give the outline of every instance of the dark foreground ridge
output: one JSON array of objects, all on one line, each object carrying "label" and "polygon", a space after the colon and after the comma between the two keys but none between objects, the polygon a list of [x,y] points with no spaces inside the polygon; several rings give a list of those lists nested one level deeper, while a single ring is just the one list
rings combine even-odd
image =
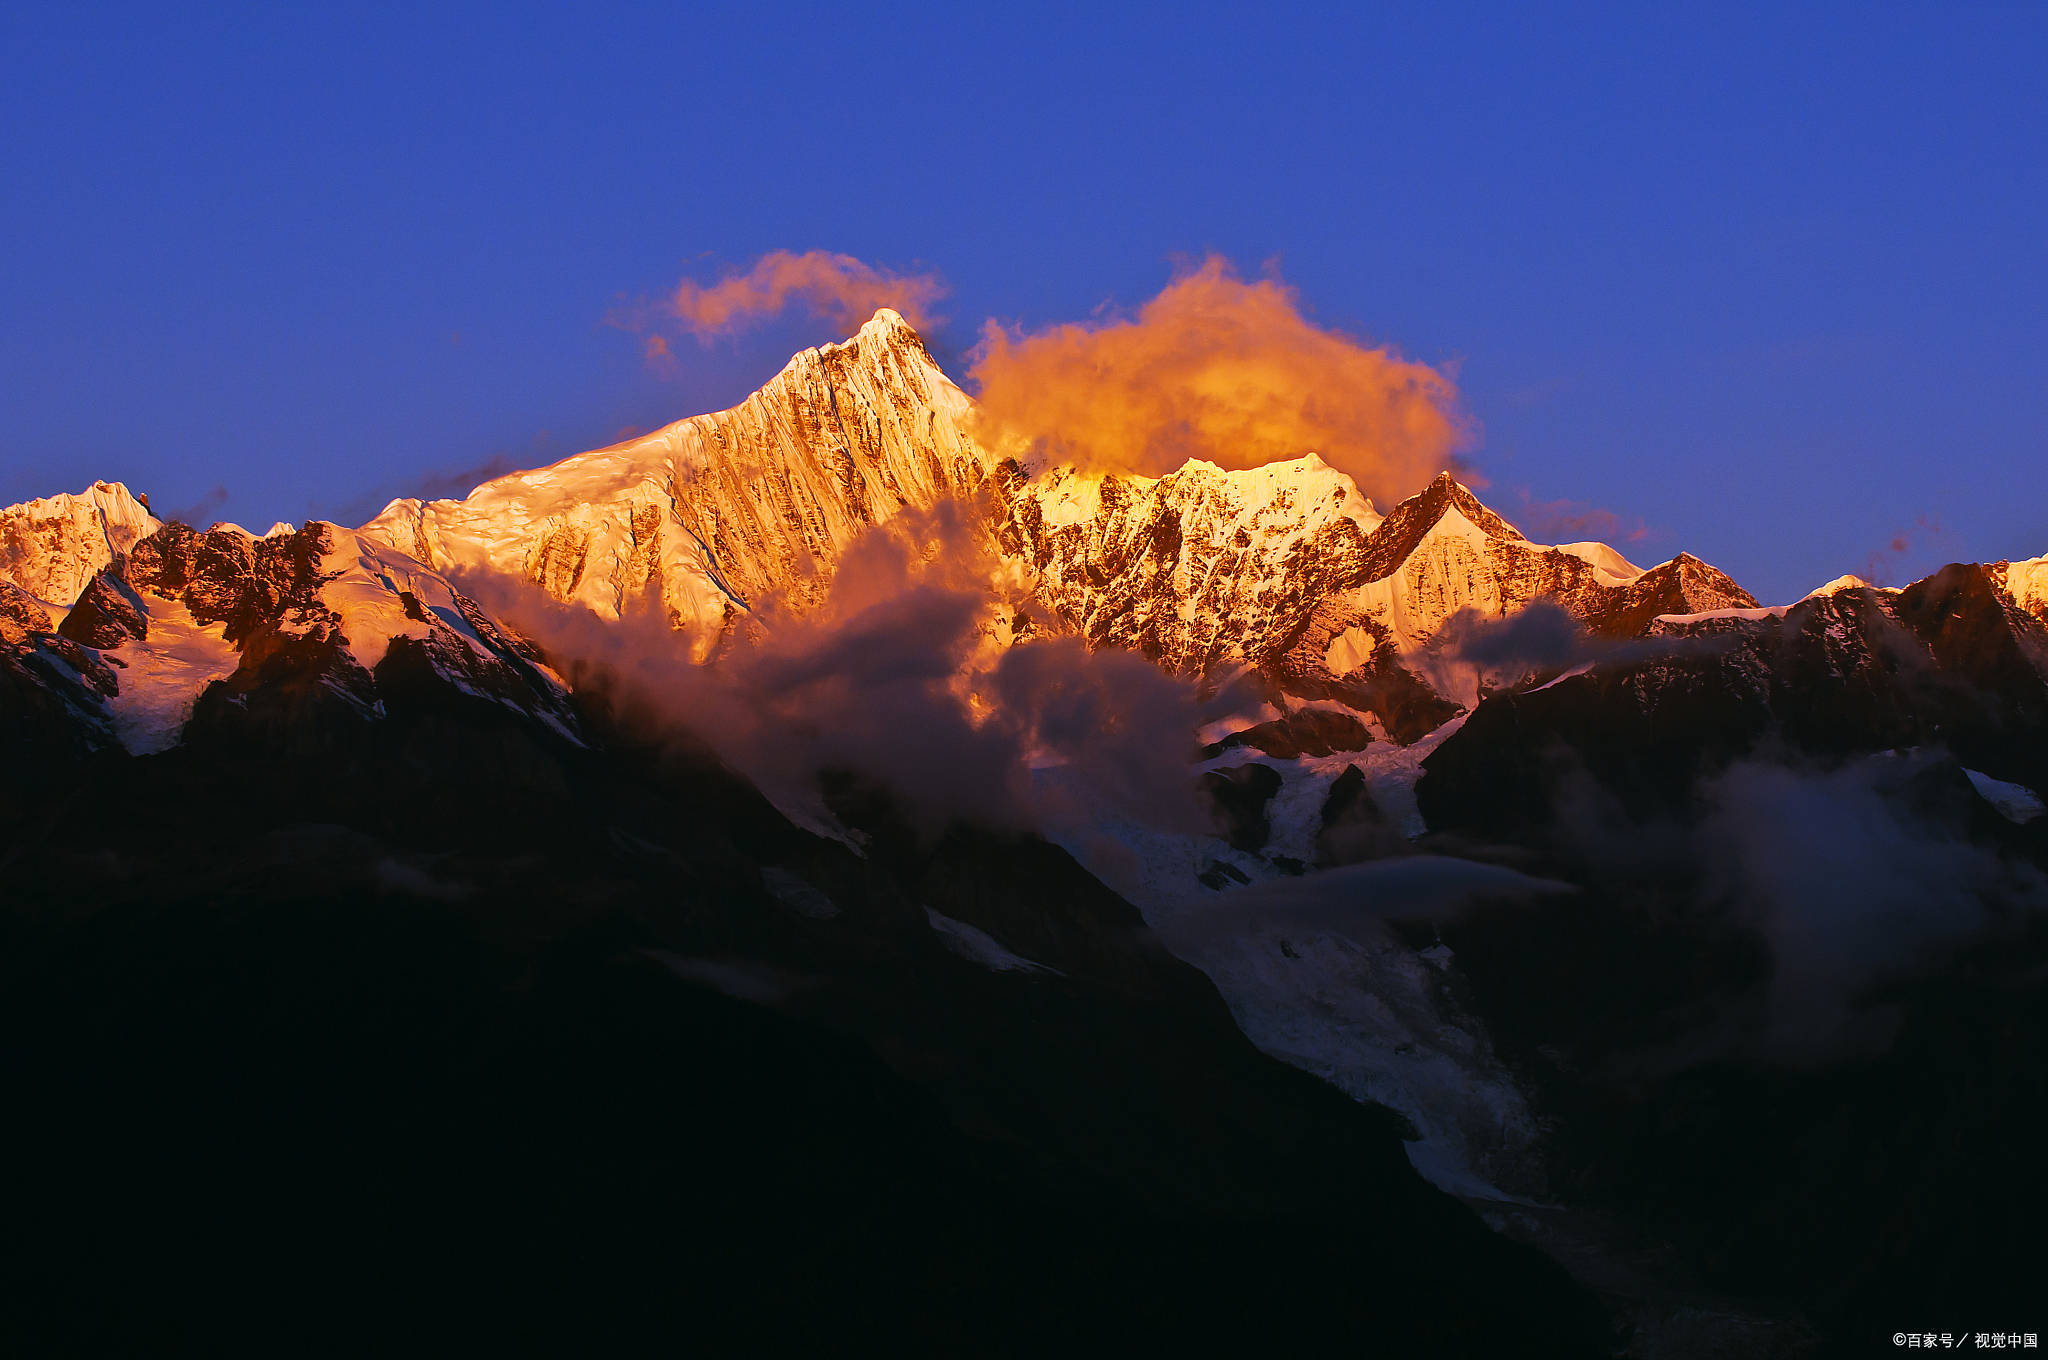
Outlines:
[{"label": "dark foreground ridge", "polygon": [[1989,568],[1957,564],[1896,593],[1856,587],[1808,599],[1783,612],[1674,621],[1659,652],[1630,655],[1540,688],[1490,697],[1427,760],[1417,793],[1436,849],[1491,857],[1577,886],[1577,894],[1477,912],[1442,929],[1480,1013],[1551,1130],[1544,1153],[1554,1194],[1649,1226],[1693,1280],[1734,1296],[1794,1307],[1814,1324],[1826,1354],[1874,1354],[1921,1315],[2002,1316],[2040,1294],[2035,1263],[2048,1182],[2032,1135],[2048,1115],[2048,817],[2004,812],[1981,790],[1987,779],[2048,788],[2048,627],[1994,590]]},{"label": "dark foreground ridge", "polygon": [[[588,746],[503,704],[407,672],[398,654],[373,721],[356,704],[203,702],[179,747],[152,757],[100,752],[34,768],[35,794],[0,825],[0,1046],[14,1132],[9,1338],[31,1349],[349,1348],[367,1342],[595,1351],[627,1343],[767,1349],[873,1340],[891,1353],[1045,1353],[1077,1344],[1301,1346],[1335,1336],[1426,1354],[1598,1354],[1605,1324],[1550,1261],[1503,1240],[1409,1169],[1394,1120],[1252,1050],[1205,977],[1167,955],[1128,907],[1043,841],[962,833],[923,841],[894,822],[885,800],[842,783],[842,812],[872,836],[866,858],[794,828],[742,782],[699,755],[641,742],[598,700],[581,718]],[[325,655],[285,651],[265,685],[282,695]]]},{"label": "dark foreground ridge", "polygon": [[[1190,776],[1215,825],[1184,885],[1217,905],[1173,939],[1225,989],[1166,950],[1130,905],[1042,839],[910,826],[887,791],[843,770],[820,783],[844,840],[800,830],[747,783],[591,678],[573,698],[539,651],[429,569],[345,529],[155,529],[88,579],[72,607],[0,588],[0,1075],[19,1110],[7,1340],[35,1349],[219,1348],[259,1336],[353,1351],[393,1336],[559,1350],[647,1341],[775,1350],[876,1338],[893,1351],[1040,1354],[1087,1340],[1145,1350],[1366,1345],[1439,1354],[1852,1355],[1940,1319],[2020,1326],[2048,1189],[2027,1131],[2048,1118],[2048,625],[2007,564],[1954,566],[1898,592],[1848,586],[1771,610],[1686,556],[1613,586],[1575,553],[1528,547],[1447,478],[1388,518],[1403,544],[1459,513],[1478,527],[1503,600],[1535,593],[1467,657],[1505,656],[1467,715],[1400,667],[1375,673],[1376,710],[1346,687],[1218,738]],[[1401,1146],[1432,1119],[1471,1156],[1474,1213],[1417,1178]],[[194,623],[220,628],[187,721],[155,726]],[[1411,805],[1374,723],[1429,740]],[[1257,1052],[1244,1035],[1367,1100],[1405,1101],[1400,1117]],[[1436,543],[1437,567],[1480,570],[1467,538]]]}]

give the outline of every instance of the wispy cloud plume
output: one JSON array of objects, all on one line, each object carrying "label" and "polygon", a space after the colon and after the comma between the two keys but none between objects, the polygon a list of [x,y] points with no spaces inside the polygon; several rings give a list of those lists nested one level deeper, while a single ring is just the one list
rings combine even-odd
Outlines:
[{"label": "wispy cloud plume", "polygon": [[1180,273],[1134,316],[1055,325],[1031,334],[989,322],[973,355],[969,378],[979,387],[980,419],[989,438],[1024,442],[1049,459],[1094,469],[1157,475],[1198,457],[1228,468],[1244,468],[1314,452],[1352,476],[1368,494],[1392,500],[1421,486],[1470,442],[1474,426],[1459,412],[1454,382],[1436,369],[1317,325],[1302,314],[1295,291],[1273,276],[1248,283],[1214,255]]},{"label": "wispy cloud plume", "polygon": [[1606,542],[1641,542],[1653,536],[1653,532],[1640,517],[1626,517],[1612,510],[1583,502],[1564,499],[1540,502],[1534,501],[1526,487],[1517,491],[1522,504],[1518,516],[1519,526],[1537,542],[1557,543],[1596,540]]},{"label": "wispy cloud plume", "polygon": [[1970,838],[1926,798],[1926,789],[1950,785],[1967,801],[1960,775],[1936,752],[1873,756],[1826,771],[1753,760],[1734,765],[1704,788],[1710,812],[1698,836],[1707,892],[1717,892],[1758,929],[1773,953],[1765,1055],[1791,1064],[1827,1060],[1887,1045],[1891,1017],[1865,993],[1887,980],[1920,972],[1969,939],[2048,906],[2048,878]]},{"label": "wispy cloud plume", "polygon": [[[702,341],[737,332],[796,306],[849,332],[882,307],[893,308],[914,325],[923,326],[932,321],[931,306],[949,290],[934,273],[900,273],[842,254],[816,250],[799,253],[777,249],[761,256],[744,272],[730,273],[711,285],[684,279],[669,297],[666,317]],[[668,354],[667,340],[656,334],[646,342],[649,360]]]},{"label": "wispy cloud plume", "polygon": [[1917,547],[1925,547],[1929,539],[1940,539],[1946,532],[1945,525],[1923,513],[1915,517],[1914,524],[1891,535],[1884,545],[1871,553],[1860,572],[1863,579],[1878,585],[1890,585],[1907,555]]},{"label": "wispy cloud plume", "polygon": [[208,527],[213,521],[214,515],[231,497],[225,485],[217,484],[192,504],[168,511],[161,517],[167,521],[174,521],[200,528]]},{"label": "wispy cloud plume", "polygon": [[[1202,824],[1188,771],[1202,714],[1193,688],[1132,653],[1089,650],[1075,638],[1052,638],[1000,648],[985,645],[997,570],[978,517],[962,502],[944,502],[930,511],[906,510],[856,540],[838,562],[822,599],[799,605],[763,600],[707,665],[694,660],[690,638],[672,631],[657,609],[609,621],[491,577],[464,578],[464,587],[538,640],[578,683],[615,693],[650,722],[687,731],[778,798],[814,799],[828,773],[853,773],[887,790],[916,824],[933,831],[957,821],[1004,828],[1042,828],[1071,814],[1063,787],[1084,786],[1137,820],[1178,826]],[[1032,773],[1047,766],[1066,767],[1070,779],[1045,782]]]},{"label": "wispy cloud plume", "polygon": [[395,482],[385,483],[338,507],[308,506],[308,518],[330,518],[339,523],[354,525],[371,519],[395,498],[414,498],[425,501],[464,498],[482,484],[521,470],[542,466],[552,461],[552,435],[547,431],[538,431],[520,456],[501,451],[476,462],[450,467],[427,469]]},{"label": "wispy cloud plume", "polygon": [[431,470],[414,479],[408,486],[408,494],[423,500],[464,497],[481,484],[520,470],[508,454],[499,453],[476,464],[452,469]]}]

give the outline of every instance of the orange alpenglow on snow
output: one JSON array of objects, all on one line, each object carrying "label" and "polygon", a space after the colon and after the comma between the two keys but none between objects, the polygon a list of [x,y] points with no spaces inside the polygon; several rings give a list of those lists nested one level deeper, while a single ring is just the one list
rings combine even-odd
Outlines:
[{"label": "orange alpenglow on snow", "polygon": [[1351,476],[1367,494],[1392,501],[1424,484],[1469,442],[1472,424],[1458,412],[1456,386],[1443,372],[1315,325],[1299,309],[1295,292],[1274,277],[1246,283],[1219,257],[1181,274],[1131,318],[1062,324],[1029,334],[988,323],[968,375],[979,387],[979,428],[990,443],[1022,441],[1049,459],[1093,470],[1162,476],[1194,458],[1237,470],[1313,452]]}]

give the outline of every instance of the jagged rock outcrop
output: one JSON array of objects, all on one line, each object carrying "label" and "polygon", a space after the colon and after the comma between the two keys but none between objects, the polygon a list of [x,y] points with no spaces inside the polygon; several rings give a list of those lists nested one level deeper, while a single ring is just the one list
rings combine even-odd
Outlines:
[{"label": "jagged rock outcrop", "polygon": [[1489,697],[1426,762],[1417,795],[1431,825],[1503,831],[1547,824],[1560,814],[1566,782],[1581,778],[1635,816],[1683,807],[1703,778],[1754,750],[1827,760],[1925,745],[1945,748],[1971,768],[2033,789],[2048,787],[2048,626],[2016,602],[1999,567],[1956,564],[1900,590],[1839,583],[1784,609],[1732,608],[1654,619],[1648,646],[1533,690]]},{"label": "jagged rock outcrop", "polygon": [[1333,781],[1320,811],[1316,842],[1316,865],[1328,868],[1404,853],[1408,843],[1374,799],[1363,770],[1351,764]]},{"label": "jagged rock outcrop", "polygon": [[936,365],[913,328],[885,309],[846,343],[804,351],[746,403],[541,469],[492,480],[461,501],[395,501],[363,531],[440,570],[493,572],[614,618],[657,598],[673,626],[692,632],[701,657],[751,608],[772,597],[800,608],[818,598],[839,556],[860,532],[906,508],[973,495],[1004,565],[1002,621],[989,631],[1001,641],[1047,628],[1142,652],[1170,670],[1195,675],[1248,663],[1295,695],[1340,699],[1378,717],[1386,731],[1407,739],[1432,729],[1471,700],[1439,693],[1403,663],[1461,609],[1497,616],[1549,598],[1599,632],[1635,635],[1658,614],[1755,605],[1732,581],[1690,556],[1643,572],[1605,544],[1533,545],[1447,473],[1383,518],[1349,478],[1314,455],[1235,472],[1196,460],[1160,479],[1026,467],[975,442],[971,401]]},{"label": "jagged rock outcrop", "polygon": [[1199,789],[1209,804],[1219,832],[1234,850],[1253,852],[1265,846],[1272,832],[1267,807],[1282,786],[1282,778],[1273,767],[1257,762],[1249,762],[1204,774],[1199,781]]},{"label": "jagged rock outcrop", "polygon": [[[197,713],[216,727],[244,722],[289,692],[302,720],[316,708],[347,724],[381,717],[391,677],[401,677],[414,693],[439,690],[447,700],[495,703],[567,737],[575,724],[564,688],[531,644],[499,625],[436,573],[355,532],[319,522],[258,538],[230,525],[199,532],[178,523],[159,527],[95,573],[57,617],[19,585],[0,581],[0,649],[13,741],[26,747],[36,723],[60,725],[71,748],[153,753],[178,744]],[[118,504],[126,492],[112,487],[108,498]]]},{"label": "jagged rock outcrop", "polygon": [[[1109,1186],[1128,1219],[1102,1257],[1147,1263],[1146,1294],[1207,1328],[1185,1265],[1217,1261],[1216,1287],[1252,1283],[1254,1334],[1270,1342],[1269,1297],[1310,1297],[1367,1312],[1426,1296],[1424,1341],[1490,1354],[1532,1326],[1512,1291],[1569,1304],[1406,1173],[1389,1119],[1258,1059],[1236,1034],[1358,1099],[1401,1110],[1414,1164],[1462,1194],[1543,1193],[1538,1134],[1616,1109],[1614,1141],[1583,1137],[1571,1173],[1630,1180],[1639,1140],[1713,1111],[1689,1094],[1641,1118],[1611,1090],[1542,1106],[1517,1086],[1540,1067],[1658,1073],[1575,1041],[1661,1006],[1703,976],[1716,988],[1755,963],[1743,940],[1691,935],[1695,866],[1612,898],[1522,876],[1530,901],[1470,904],[1427,896],[1429,875],[1572,865],[1554,819],[1614,807],[1668,829],[1715,771],[1763,751],[1803,763],[1896,764],[1933,793],[1905,806],[1943,842],[1974,837],[2027,872],[2048,863],[2048,559],[1951,568],[1899,591],[1842,578],[1795,605],[1770,609],[1690,554],[1642,571],[1604,544],[1534,545],[1448,473],[1383,516],[1314,456],[1242,472],[1194,462],[1163,478],[1107,477],[998,460],[972,441],[971,407],[897,317],[884,313],[847,344],[806,352],[746,404],[439,503],[397,502],[364,531],[161,527],[117,485],[0,513],[0,752],[32,776],[0,791],[0,855],[35,926],[112,909],[160,936],[52,937],[13,1033],[85,1036],[47,1065],[58,1149],[80,1133],[121,1138],[192,1102],[179,1060],[221,1052],[233,1090],[256,1068],[305,1074],[309,1123],[353,1166],[352,1129],[318,1106],[355,1033],[325,1049],[244,1021],[371,994],[397,1054],[438,1053],[448,1067],[405,1074],[403,1100],[438,1096],[449,1073],[499,1072],[484,1118],[422,1163],[415,1118],[389,1120],[391,1167],[455,1174],[536,1242],[562,1237],[516,1190],[570,1144],[587,1159],[559,1191],[578,1210],[636,1204],[644,1183],[685,1187],[657,1216],[700,1214],[686,1169],[745,1154],[725,1224],[766,1240],[730,1278],[772,1292],[791,1221],[852,1187],[819,1279],[852,1258],[951,1271],[963,1240],[988,1276],[977,1320],[1098,1218]],[[1042,840],[953,827],[935,848],[875,799],[830,801],[846,846],[799,833],[735,778],[608,730],[601,695],[577,709],[536,651],[455,588],[458,570],[508,576],[613,618],[650,604],[709,644],[770,596],[806,605],[858,534],[897,513],[975,492],[1018,619],[1207,677],[1248,664],[1270,681],[1201,754],[1214,835],[1120,825],[1112,806],[1068,842],[1141,913]],[[1440,663],[1468,627],[1542,602],[1579,624],[1585,662],[1453,683]],[[2010,1091],[2041,1090],[2020,1006],[1964,1027],[1941,996],[1938,1033],[2021,1034],[1971,1069],[1938,1144],[1972,1166]],[[1916,1191],[1920,1157],[1862,1158],[1824,1219]],[[141,982],[129,1065],[108,1081],[91,1046]],[[2020,997],[2038,1029],[2038,957],[2019,950],[2010,975],[1957,994]],[[673,1151],[712,1107],[762,1115],[689,1157]],[[1902,1082],[1871,1082],[1854,1121],[1881,1148]],[[1757,1156],[1714,1192],[1739,1210],[1807,1201],[1776,1186],[1746,1194]],[[1785,1165],[1819,1166],[1843,1118],[1823,1091],[1808,1125],[1827,1137]],[[601,1121],[592,1109],[681,1071],[670,1097]],[[502,1145],[504,1101],[551,1111],[531,1142]],[[1008,1231],[1051,1192],[1075,1215],[1020,1243]],[[364,1162],[365,1219],[387,1240],[390,1178]],[[1770,1129],[1784,1091],[1727,1102],[1744,1129]],[[1242,1247],[1262,1221],[1298,1245],[1302,1263]],[[1726,1140],[1710,1126],[1671,1159],[1688,1176]],[[1530,988],[1564,1031],[1554,1053],[1528,1028]],[[900,1253],[860,1255],[877,1220],[901,1224]],[[259,983],[228,1006],[189,1005],[225,979]],[[1168,929],[1208,981],[1172,961],[1142,922]],[[120,1094],[160,1072],[169,1099],[127,1106]],[[2015,1157],[1982,1178],[2001,1195],[2032,1164]],[[730,1063],[740,1079],[704,1085],[687,1063]],[[133,1186],[199,1185],[214,1212],[208,1178],[134,1176]],[[75,1071],[115,1104],[75,1106]],[[1846,1229],[1799,1260],[1845,1259]],[[154,1050],[161,1015],[199,1019]],[[91,1024],[49,1026],[50,1008],[75,1004]],[[1470,1297],[1507,1319],[1473,1328]],[[1217,1232],[1179,1258],[1191,1222]],[[80,1165],[126,1167],[93,1143]],[[1923,1262],[1960,1239],[1925,1235]],[[906,1185],[932,1199],[903,1217]]]},{"label": "jagged rock outcrop", "polygon": [[[18,770],[31,771],[48,761],[68,760],[112,744],[114,737],[105,702],[118,685],[113,672],[93,649],[56,634],[50,610],[20,587],[0,580],[0,749]],[[28,780],[16,780],[10,793],[17,797],[31,793]],[[0,799],[0,812],[6,808],[8,800]]]},{"label": "jagged rock outcrop", "polygon": [[[50,612],[0,591],[10,631],[106,658],[122,694],[167,646],[216,647],[235,669],[202,689],[179,745],[158,755],[13,764],[0,798],[0,1035],[35,1183],[11,1202],[10,1230],[35,1247],[9,1333],[71,1339],[110,1289],[133,1302],[134,1335],[217,1334],[257,1296],[287,1321],[334,1306],[327,1285],[372,1260],[402,1300],[411,1281],[450,1306],[450,1335],[588,1338],[592,1317],[627,1306],[607,1336],[722,1338],[828,1350],[852,1329],[946,1352],[1040,1353],[1075,1335],[1300,1348],[1359,1331],[1453,1354],[1512,1350],[1531,1327],[1563,1355],[1595,1349],[1600,1319],[1558,1269],[1498,1237],[1409,1166],[1396,1119],[1254,1051],[1209,980],[1170,954],[1129,905],[1044,840],[961,828],[935,841],[877,801],[850,819],[862,850],[798,830],[732,771],[589,700],[581,747],[486,685],[518,666],[518,647],[429,569],[381,543],[317,523],[285,542],[167,529],[97,578],[113,643],[103,653],[45,628]],[[117,1321],[94,1338],[135,1349]],[[939,1279],[936,1306],[904,1283]]]},{"label": "jagged rock outcrop", "polygon": [[1390,733],[1411,738],[1440,724],[1470,700],[1436,691],[1407,665],[1461,611],[1497,618],[1546,599],[1603,636],[1641,636],[1659,615],[1754,607],[1756,601],[1722,573],[1687,554],[1644,572],[1603,544],[1533,545],[1447,472],[1382,518],[1347,477],[1311,456],[1233,473],[1196,461],[1161,479],[1086,475],[1059,469],[1031,479],[1012,463],[995,478],[999,543],[1035,573],[1035,597],[1091,643],[1139,649],[1172,670],[1198,674],[1227,663],[1250,663],[1296,695],[1339,698],[1375,715]]},{"label": "jagged rock outcrop", "polygon": [[1049,470],[1034,480],[1012,462],[994,482],[1000,547],[1033,571],[1035,596],[1093,646],[1120,646],[1143,652],[1170,669],[1193,673],[1229,660],[1271,661],[1300,631],[1317,602],[1358,575],[1377,514],[1348,477],[1313,456],[1232,473],[1199,461],[1158,479]]},{"label": "jagged rock outcrop", "polygon": [[1304,706],[1277,718],[1253,724],[1201,749],[1203,759],[1212,759],[1232,749],[1247,747],[1281,759],[1328,755],[1365,748],[1374,738],[1369,726],[1353,714],[1339,709]]}]

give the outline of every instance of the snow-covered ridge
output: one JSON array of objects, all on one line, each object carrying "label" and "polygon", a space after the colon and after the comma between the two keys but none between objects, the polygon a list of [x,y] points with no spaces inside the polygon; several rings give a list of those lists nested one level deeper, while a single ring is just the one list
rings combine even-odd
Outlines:
[{"label": "snow-covered ridge", "polygon": [[[1413,738],[1476,700],[1469,684],[1448,695],[1409,660],[1461,611],[1499,618],[1546,597],[1601,631],[1640,634],[1657,615],[1754,606],[1753,600],[1705,564],[1683,557],[1646,572],[1603,543],[1533,544],[1447,473],[1382,516],[1351,479],[1314,454],[1231,472],[1198,459],[1158,479],[1053,468],[1031,472],[974,441],[972,400],[939,369],[913,328],[884,309],[847,341],[800,352],[762,389],[731,410],[680,420],[651,434],[487,482],[462,500],[395,501],[360,531],[332,531],[349,564],[329,571],[367,584],[335,586],[320,607],[340,615],[353,600],[372,614],[348,638],[366,668],[419,621],[395,611],[409,558],[436,581],[465,570],[518,579],[612,619],[643,608],[692,635],[698,656],[709,656],[730,628],[765,598],[801,607],[820,596],[840,555],[861,532],[905,509],[984,490],[1004,600],[991,646],[1042,631],[1078,633],[1092,645],[1137,649],[1173,670],[1207,675],[1248,664],[1298,699],[1332,698],[1380,716],[1384,731]],[[88,523],[116,525],[82,548],[37,558],[75,564],[61,594],[155,525],[118,505]],[[291,537],[277,525],[259,543]],[[217,531],[250,542],[238,526]]]},{"label": "snow-covered ridge", "polygon": [[1618,586],[1628,584],[1645,574],[1645,569],[1636,566],[1610,545],[1595,541],[1555,545],[1555,550],[1580,558],[1595,568],[1596,574],[1603,584]]},{"label": "snow-covered ridge", "polygon": [[217,521],[210,526],[210,530],[226,530],[252,539],[263,538],[271,538],[296,532],[296,526],[286,521],[278,521],[262,534],[257,534],[236,523],[224,521]]},{"label": "snow-covered ridge", "polygon": [[1831,597],[1844,591],[1866,589],[1873,589],[1890,594],[1898,593],[1895,588],[1876,586],[1862,578],[1853,574],[1846,574],[1833,579],[1808,593],[1802,600]]},{"label": "snow-covered ridge", "polygon": [[2022,785],[1993,778],[1976,770],[1965,769],[1964,773],[1980,795],[2010,821],[2022,825],[2048,814],[2048,806],[2038,794]]},{"label": "snow-covered ridge", "polygon": [[315,598],[335,615],[348,651],[366,671],[374,671],[398,637],[424,640],[444,632],[481,657],[492,651],[474,620],[477,608],[463,600],[445,578],[376,539],[338,526],[322,525],[326,550],[321,559]]},{"label": "snow-covered ridge", "polygon": [[1114,483],[1118,492],[1144,496],[1169,480],[1219,487],[1232,513],[1210,522],[1213,533],[1229,537],[1241,530],[1264,537],[1279,536],[1289,544],[1313,533],[1325,521],[1340,516],[1354,521],[1370,532],[1383,518],[1350,477],[1330,466],[1312,451],[1296,459],[1278,461],[1247,469],[1227,470],[1205,460],[1191,459],[1174,472],[1160,478],[1083,471],[1066,467],[1049,467],[1032,480],[1029,491],[1045,525],[1054,528],[1088,524],[1101,513],[1104,482]]},{"label": "snow-covered ridge", "polygon": [[[1688,557],[1646,572],[1603,543],[1533,544],[1447,473],[1382,516],[1347,478],[1312,455],[1235,473],[1194,461],[1162,479],[1092,475],[1061,469],[997,479],[1002,547],[1033,572],[1035,598],[1092,643],[1140,649],[1176,670],[1205,671],[1220,664],[1251,663],[1309,698],[1337,684],[1383,684],[1462,610],[1499,618],[1548,597],[1599,630],[1636,633],[1672,606],[1747,607],[1756,603],[1722,575]],[[1417,711],[1411,720],[1433,724],[1447,715]],[[1377,700],[1357,694],[1350,701],[1371,708]]]},{"label": "snow-covered ridge", "polygon": [[1640,630],[1655,612],[1754,604],[1733,585],[1698,589],[1699,573],[1679,563],[1655,579],[1608,545],[1587,541],[1554,547],[1531,543],[1448,474],[1383,516],[1349,478],[1314,454],[1236,471],[1197,459],[1160,478],[1021,466],[974,441],[972,400],[939,370],[913,328],[885,309],[846,342],[801,352],[757,394],[728,411],[681,420],[649,435],[488,482],[461,500],[395,502],[361,531],[439,570],[481,570],[521,579],[606,617],[657,607],[708,656],[726,629],[770,595],[800,607],[818,596],[838,557],[857,534],[903,509],[986,487],[1010,605],[1033,605],[1035,626],[1141,651],[1173,670],[1196,672],[1245,663],[1319,684],[1387,672],[1463,609],[1497,617],[1549,596],[1586,618],[1639,604],[1628,625]]},{"label": "snow-covered ridge", "polygon": [[1994,573],[2016,605],[2036,618],[2048,624],[2048,555],[2031,559],[1994,565]]},{"label": "snow-covered ridge", "polygon": [[727,411],[680,420],[650,434],[486,483],[461,500],[396,500],[362,530],[436,569],[482,569],[536,583],[559,600],[579,603],[606,617],[657,604],[676,627],[714,635],[767,595],[815,592],[842,550],[859,532],[909,506],[924,506],[979,484],[993,461],[968,432],[972,401],[934,364],[920,337],[895,312],[883,309],[847,342],[802,351],[764,388]]},{"label": "snow-covered ridge", "polygon": [[60,613],[71,606],[98,571],[163,526],[123,484],[100,481],[78,494],[60,494],[0,509],[0,576]]},{"label": "snow-covered ridge", "polygon": [[117,668],[117,691],[106,700],[121,744],[132,754],[152,754],[176,745],[201,693],[213,682],[231,677],[240,665],[240,651],[226,639],[225,622],[200,622],[182,600],[145,597],[146,637],[131,638],[101,652],[103,657]]},{"label": "snow-covered ridge", "polygon": [[1652,621],[1659,625],[1685,625],[1703,622],[1735,620],[1749,622],[1783,618],[1791,606],[1760,606],[1714,609],[1682,614],[1660,614]]},{"label": "snow-covered ridge", "polygon": [[1312,455],[1233,472],[1199,460],[1159,478],[1081,472],[1057,466],[1030,477],[1014,465],[992,482],[997,542],[1005,555],[1025,568],[1034,600],[1094,645],[1116,645],[1142,651],[1174,669],[1203,669],[1231,659],[1258,660],[1299,623],[1304,605],[1332,587],[1382,518],[1349,478]]},{"label": "snow-covered ridge", "polygon": [[[1385,731],[1418,735],[1450,715],[1404,698],[1432,693],[1428,670],[1407,664],[1458,613],[1501,618],[1540,598],[1554,600],[1597,631],[1638,635],[1659,615],[1754,607],[1755,601],[1706,564],[1684,557],[1644,572],[1607,544],[1535,545],[1447,473],[1382,516],[1351,479],[1313,454],[1239,471],[1196,460],[1158,479],[1052,468],[1032,473],[974,441],[972,400],[938,368],[913,328],[885,309],[845,342],[799,352],[773,381],[731,410],[681,420],[648,435],[484,483],[463,500],[396,501],[356,534],[336,530],[337,572],[372,584],[334,587],[331,611],[350,600],[383,601],[349,641],[365,666],[417,621],[391,612],[407,558],[437,580],[464,569],[524,580],[606,617],[656,609],[708,656],[736,620],[770,596],[800,607],[820,594],[843,550],[863,531],[902,510],[985,488],[1009,606],[1030,606],[1030,626],[1141,651],[1171,669],[1198,674],[1249,664],[1299,698],[1333,697],[1385,718]],[[104,563],[155,522],[149,520],[58,560]],[[1006,607],[996,646],[1012,641],[1025,615]],[[1475,701],[1463,685],[1447,698],[1455,709]],[[1391,700],[1358,688],[1393,685]],[[1386,702],[1410,707],[1398,722]]]},{"label": "snow-covered ridge", "polygon": [[401,639],[414,649],[404,670],[412,693],[424,684],[505,706],[575,740],[565,688],[531,648],[454,590],[446,578],[384,544],[333,525],[315,523],[258,537],[232,525],[218,525],[202,533],[174,523],[137,540],[87,581],[61,620],[8,583],[0,594],[9,625],[0,631],[0,666],[77,715],[87,747],[117,744],[134,754],[151,754],[178,744],[210,688],[224,682],[238,707],[288,673],[311,680],[359,721],[383,717],[381,668]]}]

